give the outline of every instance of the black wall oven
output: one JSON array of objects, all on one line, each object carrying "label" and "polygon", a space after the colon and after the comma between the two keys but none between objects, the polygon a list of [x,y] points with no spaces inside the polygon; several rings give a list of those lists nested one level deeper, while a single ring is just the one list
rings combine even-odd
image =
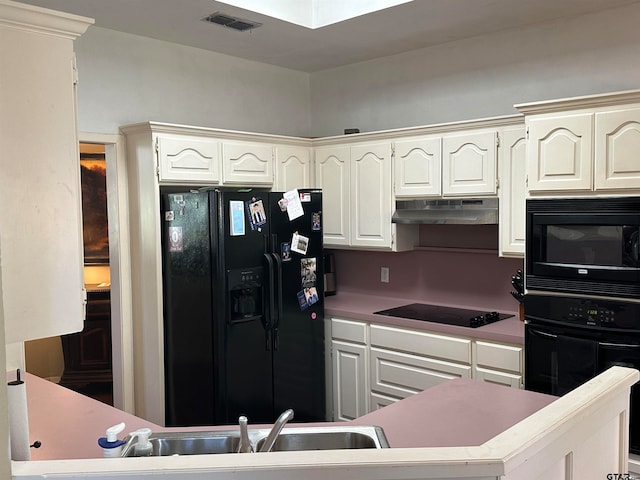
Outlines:
[{"label": "black wall oven", "polygon": [[571,294],[626,298],[640,300],[640,196],[634,197],[528,199],[526,203],[526,244],[525,281],[527,290],[557,292]]},{"label": "black wall oven", "polygon": [[[525,302],[525,389],[538,392],[561,396],[612,366],[622,366],[640,369],[640,303],[597,298],[526,294]],[[630,452],[640,455],[640,392],[638,384],[631,388],[630,427]]]},{"label": "black wall oven", "polygon": [[[526,203],[525,300],[525,389],[561,396],[612,366],[617,365],[640,369],[640,196],[623,197],[528,199]],[[640,455],[640,386],[634,385],[631,391],[630,426],[630,452]]]}]

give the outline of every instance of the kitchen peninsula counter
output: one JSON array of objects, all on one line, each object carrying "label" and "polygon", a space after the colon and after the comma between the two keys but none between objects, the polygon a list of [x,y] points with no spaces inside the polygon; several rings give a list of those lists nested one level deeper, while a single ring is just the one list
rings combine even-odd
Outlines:
[{"label": "kitchen peninsula counter", "polygon": [[[383,427],[390,445],[395,448],[418,447],[472,446],[481,444],[554,401],[556,397],[499,386],[468,379],[456,379],[433,387],[394,404],[366,415],[350,423],[361,425],[375,425]],[[43,379],[27,374],[25,379],[27,388],[31,441],[39,440],[43,445],[38,449],[32,449],[32,460],[49,460],[102,457],[102,450],[97,444],[97,439],[105,433],[106,428],[125,421],[126,427],[120,438],[139,428],[147,427],[154,431],[171,431],[225,429],[236,429],[237,426],[174,428],[162,427]],[[305,425],[290,423],[287,428]],[[248,428],[260,428],[258,424]]]},{"label": "kitchen peninsula counter", "polygon": [[[168,480],[223,478],[230,480],[249,480],[259,476],[266,480],[319,480],[330,476],[336,480],[356,477],[374,480],[419,479],[495,479],[540,478],[561,479],[568,470],[576,473],[576,478],[605,478],[608,473],[626,471],[628,458],[626,449],[630,388],[640,377],[636,369],[613,367],[564,396],[557,398],[466,379],[449,381],[363,417],[353,422],[378,423],[385,429],[393,448],[321,451],[275,452],[264,454],[199,455],[191,456],[132,458],[78,458],[85,444],[100,452],[95,445],[96,438],[117,419],[135,423],[140,420],[86,397],[44,380],[26,374],[31,435],[42,441],[41,459],[50,442],[64,446],[50,461],[12,462],[12,477],[17,480],[40,480],[54,476],[62,480],[97,478],[104,480],[136,479],[141,477]],[[450,442],[452,446],[420,447],[438,437],[443,442]],[[142,426],[155,427],[142,420],[138,425],[128,424],[126,432]],[[42,417],[56,416],[56,421],[42,422]]]},{"label": "kitchen peninsula counter", "polygon": [[[335,317],[423,330],[478,339],[522,345],[524,341],[524,323],[518,317],[518,312],[498,312],[514,315],[511,317],[493,323],[476,328],[465,327],[411,319],[394,317],[374,314],[375,312],[412,303],[420,303],[420,301],[403,298],[387,297],[358,293],[340,292],[335,295],[325,297],[325,319]],[[488,310],[466,305],[442,305],[457,308],[466,308],[472,310]]]}]

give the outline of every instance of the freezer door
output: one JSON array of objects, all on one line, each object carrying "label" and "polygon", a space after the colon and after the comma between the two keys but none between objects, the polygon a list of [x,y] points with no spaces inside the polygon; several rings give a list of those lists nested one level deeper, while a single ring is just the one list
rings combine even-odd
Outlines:
[{"label": "freezer door", "polygon": [[302,209],[303,215],[290,220],[290,212],[295,217],[295,210],[290,210],[291,203],[283,209],[283,193],[272,193],[269,200],[271,221],[270,248],[280,269],[281,281],[276,289],[277,309],[273,330],[274,368],[274,405],[277,413],[291,407],[295,412],[295,421],[325,421],[325,373],[324,340],[322,212],[322,193],[318,190],[299,190],[301,203],[292,207]]},{"label": "freezer door", "polygon": [[211,256],[209,212],[207,194],[181,192],[169,193],[165,191],[161,194],[163,291],[165,372],[165,421],[167,426],[209,425],[214,423],[213,354],[212,333]]}]

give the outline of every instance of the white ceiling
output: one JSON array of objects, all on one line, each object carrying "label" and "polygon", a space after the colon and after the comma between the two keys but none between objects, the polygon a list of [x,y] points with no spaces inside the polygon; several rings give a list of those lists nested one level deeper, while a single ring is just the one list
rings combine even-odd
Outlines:
[{"label": "white ceiling", "polygon": [[[415,0],[320,28],[312,29],[216,1],[208,0],[20,0],[21,2],[94,18],[96,26],[204,49],[247,59],[307,72],[313,72],[488,33],[567,18],[640,2],[640,0]],[[263,24],[258,28],[244,32],[200,21],[214,11]],[[316,0],[337,4],[336,0]]]}]

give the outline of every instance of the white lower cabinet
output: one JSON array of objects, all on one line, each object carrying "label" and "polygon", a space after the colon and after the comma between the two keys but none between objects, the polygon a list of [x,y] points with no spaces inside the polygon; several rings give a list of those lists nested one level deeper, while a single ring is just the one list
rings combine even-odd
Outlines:
[{"label": "white lower cabinet", "polygon": [[473,378],[479,379],[485,381],[505,385],[516,388],[523,388],[523,347],[519,345],[511,345],[475,340],[473,346]]},{"label": "white lower cabinet", "polygon": [[443,382],[457,378],[470,378],[522,389],[523,381],[523,345],[507,344],[406,328],[375,324],[359,321],[334,318],[330,321],[332,326],[331,359],[333,378],[333,402],[334,420],[350,420],[390,404]]},{"label": "white lower cabinet", "polygon": [[370,380],[371,390],[377,392],[399,398],[404,398],[451,379],[458,378],[471,378],[471,364],[462,364],[434,359],[420,354],[409,354],[372,347],[370,353]]},{"label": "white lower cabinet", "polygon": [[387,396],[376,392],[370,391],[370,411],[378,410],[384,407],[392,404],[398,401],[399,398]]},{"label": "white lower cabinet", "polygon": [[420,331],[381,325],[371,324],[370,329],[370,385],[372,393],[378,393],[398,399],[402,399],[448,380],[462,377],[471,378],[471,341],[467,339]]},{"label": "white lower cabinet", "polygon": [[366,346],[353,344],[337,341],[332,341],[333,354],[334,404],[334,411],[335,419],[341,421],[352,420],[367,413],[367,409],[366,364]]},{"label": "white lower cabinet", "polygon": [[339,421],[346,421],[351,420],[368,413],[368,364],[367,323],[333,318],[331,322],[332,336],[331,348],[332,352],[333,404],[334,420]]}]

